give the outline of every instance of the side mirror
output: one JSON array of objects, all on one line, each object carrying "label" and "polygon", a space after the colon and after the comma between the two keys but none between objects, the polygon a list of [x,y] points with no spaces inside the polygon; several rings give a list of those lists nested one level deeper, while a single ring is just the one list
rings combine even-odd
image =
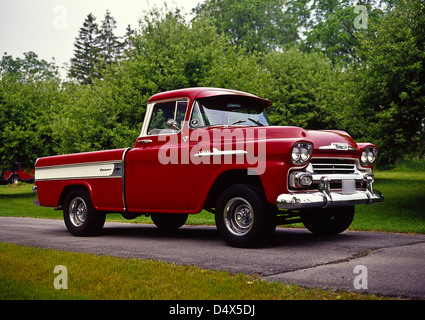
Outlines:
[{"label": "side mirror", "polygon": [[166,125],[167,123],[167,128],[176,130],[180,130],[180,128],[178,126],[177,122],[173,119],[168,119]]}]

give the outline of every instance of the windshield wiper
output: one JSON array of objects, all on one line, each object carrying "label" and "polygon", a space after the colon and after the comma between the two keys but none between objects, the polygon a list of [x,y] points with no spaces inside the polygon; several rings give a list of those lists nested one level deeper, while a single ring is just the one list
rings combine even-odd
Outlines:
[{"label": "windshield wiper", "polygon": [[246,120],[239,120],[235,121],[228,125],[234,125],[240,123],[246,122]]},{"label": "windshield wiper", "polygon": [[248,118],[249,120],[259,125],[260,126],[264,126],[266,125],[261,122],[252,118]]}]

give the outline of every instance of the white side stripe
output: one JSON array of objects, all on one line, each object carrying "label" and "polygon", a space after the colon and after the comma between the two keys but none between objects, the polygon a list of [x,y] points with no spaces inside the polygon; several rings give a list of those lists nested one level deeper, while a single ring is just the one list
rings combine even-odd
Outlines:
[{"label": "white side stripe", "polygon": [[123,167],[121,162],[115,162],[101,162],[87,163],[67,165],[63,165],[44,167],[36,168],[35,173],[35,180],[48,180],[71,179],[94,178],[98,178],[115,177],[120,178],[122,177]]}]

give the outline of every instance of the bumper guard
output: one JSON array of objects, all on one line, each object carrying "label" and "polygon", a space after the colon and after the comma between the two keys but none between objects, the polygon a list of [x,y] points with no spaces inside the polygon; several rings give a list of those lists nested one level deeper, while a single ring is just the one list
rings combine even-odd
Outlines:
[{"label": "bumper guard", "polygon": [[364,180],[367,186],[365,190],[357,190],[351,193],[346,194],[341,191],[330,191],[330,178],[325,176],[321,178],[321,185],[318,192],[305,192],[284,194],[278,195],[276,206],[281,209],[297,209],[321,207],[324,208],[338,206],[346,206],[360,204],[371,204],[377,202],[382,202],[384,198],[383,194],[377,190],[373,190],[372,185],[374,181],[374,178],[372,174],[368,174],[364,176]]}]

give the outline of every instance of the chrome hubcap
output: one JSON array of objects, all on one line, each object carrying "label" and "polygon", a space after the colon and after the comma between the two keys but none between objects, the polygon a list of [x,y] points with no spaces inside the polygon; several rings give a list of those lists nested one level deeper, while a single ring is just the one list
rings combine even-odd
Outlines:
[{"label": "chrome hubcap", "polygon": [[75,197],[71,202],[69,206],[69,213],[70,219],[73,225],[77,227],[79,227],[84,224],[85,221],[87,217],[87,207],[85,201],[80,197]]},{"label": "chrome hubcap", "polygon": [[243,236],[247,234],[251,229],[253,225],[254,219],[253,209],[249,203],[245,199],[238,197],[231,199],[226,205],[223,213],[226,227],[233,235],[239,236]]}]

